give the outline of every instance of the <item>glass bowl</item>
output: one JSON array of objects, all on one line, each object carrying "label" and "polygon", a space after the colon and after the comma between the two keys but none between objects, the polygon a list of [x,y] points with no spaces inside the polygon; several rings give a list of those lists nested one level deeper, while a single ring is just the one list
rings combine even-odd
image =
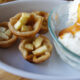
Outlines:
[{"label": "glass bowl", "polygon": [[80,56],[66,48],[63,44],[59,42],[58,37],[59,32],[63,29],[67,27],[68,27],[74,23],[68,23],[68,19],[69,13],[68,15],[69,10],[68,12],[69,8],[69,3],[65,3],[67,4],[57,5],[59,6],[55,7],[54,8],[51,12],[49,16],[48,23],[48,27],[51,35],[53,39],[53,42],[57,52],[61,58],[63,60],[67,63],[77,68],[78,69],[80,69]]}]

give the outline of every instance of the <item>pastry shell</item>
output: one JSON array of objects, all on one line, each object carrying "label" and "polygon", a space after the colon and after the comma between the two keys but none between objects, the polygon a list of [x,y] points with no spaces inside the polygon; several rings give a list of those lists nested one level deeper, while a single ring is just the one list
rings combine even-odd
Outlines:
[{"label": "pastry shell", "polygon": [[[8,26],[9,24],[9,29],[10,29],[12,33],[19,37],[32,37],[36,35],[40,30],[41,28],[42,18],[41,17],[36,15],[32,13],[27,13],[29,14],[33,16],[35,16],[33,17],[37,20],[36,21],[34,25],[35,29],[31,31],[23,32],[21,32],[17,30],[15,30],[14,26],[15,24],[20,18],[22,14],[23,13],[18,13],[17,15],[11,18],[10,19],[9,23]],[[33,27],[33,26],[32,25],[32,27]]]},{"label": "pastry shell", "polygon": [[[12,36],[9,40],[1,41],[0,42],[0,46],[1,48],[5,48],[9,47],[13,45],[17,39],[18,38],[14,35],[12,35]],[[0,22],[0,26],[2,26],[8,28],[8,22],[2,22],[1,24]]]},{"label": "pastry shell", "polygon": [[[51,56],[52,46],[52,45],[47,37],[40,35],[41,36],[37,36],[43,38],[43,45],[46,45],[47,46],[47,50],[43,56],[40,52],[41,55],[38,54],[38,57],[32,53],[29,54],[28,50],[26,49],[25,49],[24,45],[27,43],[33,43],[33,41],[38,37],[35,37],[35,38],[31,40],[32,39],[28,40],[30,39],[26,39],[22,40],[20,44],[19,45],[19,49],[23,56],[23,58],[32,63],[37,63],[35,64],[41,63],[45,61]],[[34,49],[35,50],[38,48]]]},{"label": "pastry shell", "polygon": [[43,18],[41,29],[39,32],[41,34],[47,33],[48,31],[48,18],[49,14],[47,12],[41,11],[36,11],[35,13]]}]

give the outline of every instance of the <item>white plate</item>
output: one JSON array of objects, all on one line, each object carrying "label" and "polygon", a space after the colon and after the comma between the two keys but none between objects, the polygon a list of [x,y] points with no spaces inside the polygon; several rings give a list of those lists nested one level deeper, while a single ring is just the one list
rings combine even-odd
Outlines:
[{"label": "white plate", "polygon": [[[56,53],[55,49],[53,47],[53,52],[51,58],[45,62],[41,64],[32,64],[26,61],[22,58],[21,54],[18,49],[18,43],[19,43],[18,41],[15,45],[7,49],[0,49],[0,67],[5,70],[11,73],[27,78],[38,79],[50,79],[48,80],[55,79],[53,80],[58,79],[79,79],[80,77],[80,71],[77,70],[64,63],[59,57]],[[38,10],[42,10],[50,12],[54,7],[54,6],[58,6],[61,2],[62,3],[64,2],[48,1],[34,1],[29,0],[25,1],[21,1],[17,2],[16,1],[12,3],[13,2],[7,3],[0,5],[0,21],[4,21],[9,19],[10,17],[15,15],[16,13],[24,11],[31,11]],[[49,38],[51,40],[52,40],[51,36],[48,34],[50,33],[46,34]]]}]

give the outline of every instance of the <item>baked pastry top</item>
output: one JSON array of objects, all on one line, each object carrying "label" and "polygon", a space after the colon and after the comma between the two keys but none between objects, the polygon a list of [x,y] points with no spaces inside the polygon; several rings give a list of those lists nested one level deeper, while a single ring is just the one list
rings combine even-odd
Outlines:
[{"label": "baked pastry top", "polygon": [[20,13],[10,19],[9,25],[9,29],[10,29],[12,33],[20,37],[28,37],[36,35],[39,31],[41,27],[42,19],[41,17],[36,15],[32,13],[27,13],[23,12],[21,13]]},{"label": "baked pastry top", "polygon": [[17,39],[17,37],[11,33],[11,32],[8,27],[8,22],[4,22],[0,23],[0,47],[4,47],[5,48],[11,46]]},{"label": "baked pastry top", "polygon": [[50,43],[49,39],[44,36],[40,35],[40,36],[33,38],[29,40],[29,39],[22,40],[19,46],[19,50],[20,50],[24,58],[25,59],[29,61],[30,62],[35,63],[39,63],[43,62],[48,59],[51,55],[52,48],[52,44]]},{"label": "baked pastry top", "polygon": [[34,12],[34,13],[42,17],[43,21],[42,19],[42,22],[41,28],[39,32],[41,34],[43,34],[48,32],[48,18],[49,14],[47,12],[41,11],[38,11]]}]

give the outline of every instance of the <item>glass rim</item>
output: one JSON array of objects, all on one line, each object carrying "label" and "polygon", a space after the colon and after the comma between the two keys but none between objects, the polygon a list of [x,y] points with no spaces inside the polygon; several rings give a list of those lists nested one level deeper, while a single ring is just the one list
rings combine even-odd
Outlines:
[{"label": "glass rim", "polygon": [[[73,52],[64,46],[58,39],[53,32],[51,26],[51,19],[52,15],[56,8],[60,7],[62,5],[57,6],[59,7],[54,7],[54,9],[50,12],[48,20],[48,26],[50,33],[52,37],[60,46],[62,48],[66,51],[72,55],[78,57],[76,58],[80,58],[80,56],[77,54]],[[54,25],[54,27],[55,27],[55,26]]]}]

